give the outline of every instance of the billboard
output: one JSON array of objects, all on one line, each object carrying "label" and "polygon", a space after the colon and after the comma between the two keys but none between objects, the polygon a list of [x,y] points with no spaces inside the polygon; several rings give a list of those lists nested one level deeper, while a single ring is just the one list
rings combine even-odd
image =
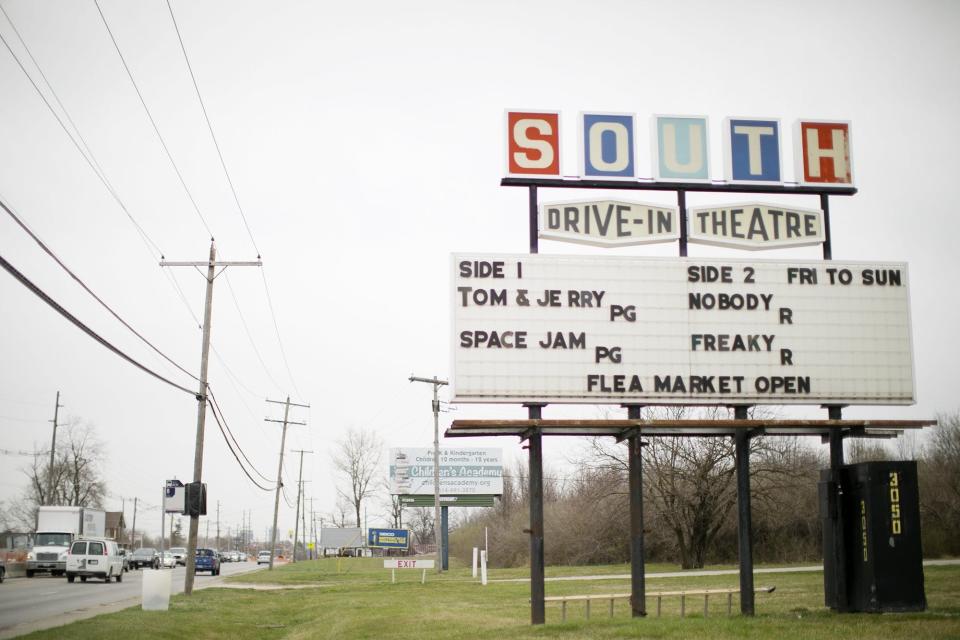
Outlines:
[{"label": "billboard", "polygon": [[[445,496],[454,495],[500,495],[503,491],[502,449],[498,448],[439,448],[439,459],[440,493]],[[432,448],[391,448],[389,473],[392,495],[434,495],[434,452]]]},{"label": "billboard", "polygon": [[453,362],[452,393],[455,402],[494,402],[716,404],[912,404],[915,399],[907,265],[902,263],[869,263],[680,258],[461,254],[452,256]]},{"label": "billboard", "polygon": [[367,546],[373,548],[382,548],[405,549],[409,547],[410,534],[409,530],[401,529],[389,529],[369,528],[367,534]]}]

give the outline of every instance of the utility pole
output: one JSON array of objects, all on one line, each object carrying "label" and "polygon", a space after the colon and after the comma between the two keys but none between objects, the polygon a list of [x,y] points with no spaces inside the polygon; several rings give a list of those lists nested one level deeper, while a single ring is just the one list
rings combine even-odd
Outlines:
[{"label": "utility pole", "polygon": [[283,423],[276,490],[275,495],[275,504],[273,520],[273,527],[271,535],[270,560],[268,570],[272,570],[274,565],[274,560],[277,531],[277,523],[280,495],[283,485],[282,479],[283,459],[286,432],[288,424],[292,424],[305,425],[305,422],[295,422],[289,420],[289,412],[290,406],[296,406],[306,408],[310,406],[291,402],[288,395],[285,402],[267,399],[266,402],[285,405],[284,416],[283,421],[265,418],[266,422]]},{"label": "utility pole", "polygon": [[57,391],[55,405],[54,417],[52,421],[53,425],[52,440],[50,452],[50,460],[48,472],[48,484],[46,500],[43,502],[47,505],[51,505],[55,504],[54,499],[54,470],[56,446],[56,434],[58,426],[58,410],[63,407],[59,403],[60,391]]},{"label": "utility pole", "polygon": [[313,505],[313,496],[311,496],[310,499],[311,526],[309,539],[313,540],[313,547],[312,551],[308,555],[308,557],[311,561],[315,556],[316,547],[315,532],[315,523]]},{"label": "utility pole", "polygon": [[440,405],[438,397],[438,388],[442,385],[447,385],[448,381],[438,379],[435,375],[432,379],[416,377],[411,374],[408,381],[428,383],[433,385],[433,399],[432,406],[434,417],[434,480],[435,524],[434,529],[437,552],[436,557],[436,570],[438,574],[442,572],[442,541],[440,507],[439,464],[439,411]]},{"label": "utility pole", "polygon": [[[198,483],[202,482],[202,470],[205,420],[207,403],[208,387],[207,378],[210,342],[213,286],[215,278],[229,266],[262,266],[259,256],[256,261],[237,262],[237,261],[217,262],[215,244],[211,237],[208,262],[171,262],[162,260],[159,266],[184,266],[196,268],[207,266],[205,304],[199,390],[197,394],[198,408],[193,476],[193,482]],[[199,514],[191,514],[188,538],[184,591],[185,595],[192,595],[195,572],[195,559],[199,522]],[[215,272],[216,267],[222,267],[219,273]]]},{"label": "utility pole", "polygon": [[216,531],[216,544],[218,552],[221,550],[220,537],[220,499],[217,502],[217,508]]},{"label": "utility pole", "polygon": [[131,545],[136,545],[136,537],[135,533],[136,529],[136,520],[138,499],[136,496],[134,499],[133,518],[131,532]]},{"label": "utility pole", "polygon": [[[292,559],[295,564],[297,558],[296,547],[298,539],[300,520],[300,508],[303,482],[302,475],[303,457],[304,453],[313,453],[313,451],[297,450],[292,450],[293,453],[299,453],[300,457],[299,466],[298,485],[297,504],[295,516],[295,524],[294,543]],[[305,544],[304,546],[304,554],[306,551]]]}]

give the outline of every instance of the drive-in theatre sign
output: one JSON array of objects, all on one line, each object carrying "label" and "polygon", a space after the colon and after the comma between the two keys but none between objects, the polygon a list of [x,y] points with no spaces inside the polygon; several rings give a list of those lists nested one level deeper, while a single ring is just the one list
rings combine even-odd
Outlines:
[{"label": "drive-in theatre sign", "polygon": [[788,404],[913,404],[914,388],[907,268],[904,263],[867,263],[568,256],[463,254],[453,256],[454,401],[462,402],[533,402],[707,404],[711,403]]}]

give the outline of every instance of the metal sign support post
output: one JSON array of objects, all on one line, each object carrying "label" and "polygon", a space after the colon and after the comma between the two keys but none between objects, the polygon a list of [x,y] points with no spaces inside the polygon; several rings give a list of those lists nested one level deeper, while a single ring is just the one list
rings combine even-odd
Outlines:
[{"label": "metal sign support post", "polygon": [[443,505],[441,509],[442,550],[442,569],[446,571],[449,569],[449,515],[448,517],[449,506]]},{"label": "metal sign support post", "polygon": [[[627,438],[628,452],[630,508],[630,546],[631,568],[631,609],[633,617],[646,617],[645,596],[645,578],[643,492],[642,448],[643,444],[639,429],[634,429]],[[629,420],[641,420],[642,405],[626,405]]]},{"label": "metal sign support post", "polygon": [[[530,536],[531,575],[531,624],[545,624],[545,570],[543,496],[543,470],[542,437],[539,428],[533,428],[525,435],[529,457],[528,467],[529,479],[530,525],[527,531]],[[542,409],[545,404],[525,404],[528,410],[529,420],[542,420]]]},{"label": "metal sign support post", "polygon": [[[840,483],[840,468],[844,463],[843,441],[844,435],[842,429],[832,429],[828,437],[829,447],[831,481],[834,485],[833,489],[836,493],[836,516],[833,522],[833,549],[835,565],[835,601],[839,610],[845,610],[847,606],[846,571],[846,551],[843,533],[845,528],[844,523],[845,516],[840,498],[842,494]],[[823,258],[827,261],[832,260],[832,242],[830,226],[829,195],[825,193],[820,193],[820,206],[823,212],[824,237],[823,250]],[[842,420],[842,405],[826,405],[829,420]]]},{"label": "metal sign support post", "polygon": [[[740,569],[740,607],[742,615],[754,616],[754,593],[752,547],[752,527],[749,450],[751,434],[747,429],[740,429],[734,435],[736,459],[738,520],[738,550]],[[735,406],[735,420],[748,420],[746,406]]]}]

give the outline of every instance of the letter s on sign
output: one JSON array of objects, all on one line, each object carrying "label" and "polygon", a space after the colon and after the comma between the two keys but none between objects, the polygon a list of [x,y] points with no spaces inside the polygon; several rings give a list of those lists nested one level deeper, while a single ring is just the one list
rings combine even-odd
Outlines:
[{"label": "letter s on sign", "polygon": [[507,166],[507,174],[560,176],[559,150],[559,112],[507,112],[508,161]]}]

